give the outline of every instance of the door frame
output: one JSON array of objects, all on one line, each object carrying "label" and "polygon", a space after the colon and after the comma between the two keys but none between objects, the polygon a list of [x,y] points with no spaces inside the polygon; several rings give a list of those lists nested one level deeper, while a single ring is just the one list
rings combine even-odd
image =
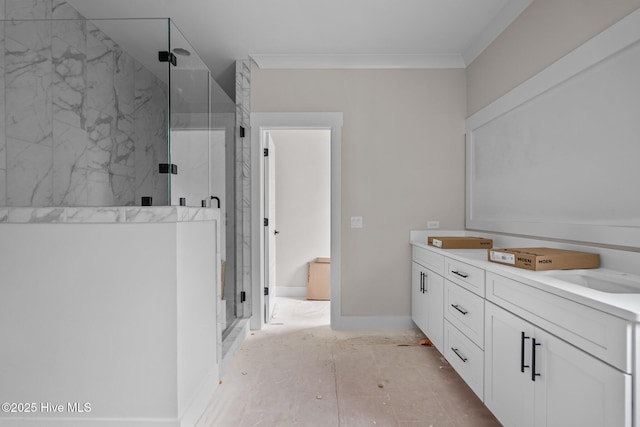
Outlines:
[{"label": "door frame", "polygon": [[258,330],[264,326],[264,296],[262,291],[264,287],[264,235],[263,228],[264,208],[264,175],[262,153],[264,131],[282,129],[331,130],[331,257],[331,327],[340,323],[341,313],[341,168],[341,141],[343,118],[343,113],[333,112],[305,113],[307,112],[291,113],[281,112],[279,113],[250,113],[251,131],[251,268],[252,288],[251,297],[253,310],[250,322],[251,329]]},{"label": "door frame", "polygon": [[265,218],[268,218],[268,225],[263,226],[264,232],[265,267],[264,274],[264,290],[263,294],[265,298],[264,311],[264,319],[265,323],[270,323],[277,295],[276,286],[275,257],[276,237],[275,233],[277,221],[275,210],[275,200],[276,196],[275,191],[275,147],[269,130],[264,130],[261,134],[263,149],[268,150],[268,155],[263,155],[262,159],[264,171],[263,183]]}]

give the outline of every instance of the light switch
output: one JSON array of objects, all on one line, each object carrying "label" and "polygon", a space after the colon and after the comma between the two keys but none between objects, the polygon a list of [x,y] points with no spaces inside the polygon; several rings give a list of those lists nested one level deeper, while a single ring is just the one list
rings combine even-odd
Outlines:
[{"label": "light switch", "polygon": [[361,216],[352,216],[351,219],[351,228],[363,228],[363,217]]}]

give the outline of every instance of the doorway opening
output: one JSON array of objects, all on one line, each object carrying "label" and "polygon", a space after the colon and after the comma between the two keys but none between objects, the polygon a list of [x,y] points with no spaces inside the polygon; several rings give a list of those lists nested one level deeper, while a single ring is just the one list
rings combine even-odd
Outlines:
[{"label": "doorway opening", "polygon": [[[264,236],[265,246],[265,322],[269,323],[274,310],[276,296],[292,297],[325,300],[330,298],[329,263],[324,262],[331,257],[331,145],[331,131],[327,129],[273,129],[264,131],[263,137],[266,150],[264,160],[264,185],[266,223]],[[310,293],[307,284],[309,273],[312,277]]]},{"label": "doorway opening", "polygon": [[[329,135],[330,182],[329,187],[330,212],[329,217],[330,225],[329,256],[331,256],[331,324],[340,317],[340,221],[341,191],[340,187],[341,175],[340,165],[342,113],[251,113],[251,142],[252,146],[251,177],[252,190],[251,205],[257,207],[252,212],[251,252],[252,278],[252,302],[251,329],[261,329],[270,316],[269,309],[273,307],[269,297],[273,297],[273,289],[269,285],[268,249],[267,245],[270,236],[276,236],[275,231],[280,231],[280,221],[277,217],[273,229],[264,225],[269,223],[267,214],[269,207],[265,189],[269,172],[268,162],[264,162],[265,148],[269,148],[269,138],[274,141],[273,135],[277,135],[281,131],[321,131]],[[307,259],[304,266],[304,288],[306,291],[306,265]],[[274,152],[277,163],[278,151],[276,140]],[[270,279],[277,284],[281,282],[277,277]],[[301,288],[295,291],[287,288],[286,292],[301,292]],[[298,284],[289,288],[301,287],[300,282],[292,282]],[[326,257],[318,254],[312,257]],[[296,238],[306,239],[304,235]],[[275,263],[278,258],[276,249]],[[277,188],[275,192],[277,206]],[[279,167],[275,166],[276,174]],[[282,238],[281,233],[276,239]]]}]

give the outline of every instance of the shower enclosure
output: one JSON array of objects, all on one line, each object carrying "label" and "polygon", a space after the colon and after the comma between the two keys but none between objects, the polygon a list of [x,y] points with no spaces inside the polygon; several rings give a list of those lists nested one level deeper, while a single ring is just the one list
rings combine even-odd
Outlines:
[{"label": "shower enclosure", "polygon": [[5,20],[0,20],[0,207],[61,207],[168,206],[219,207],[221,211],[222,260],[226,261],[224,293],[229,323],[236,317],[243,317],[241,305],[236,303],[235,274],[235,232],[225,233],[235,228],[234,189],[235,104],[212,78],[208,67],[170,19],[86,19],[64,1],[53,0],[15,1],[6,0],[1,2]]}]

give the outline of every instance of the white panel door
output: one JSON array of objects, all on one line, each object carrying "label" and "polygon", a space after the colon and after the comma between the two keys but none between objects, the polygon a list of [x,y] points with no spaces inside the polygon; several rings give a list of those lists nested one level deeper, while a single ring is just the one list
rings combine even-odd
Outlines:
[{"label": "white panel door", "polygon": [[537,328],[535,334],[536,346],[536,364],[535,391],[535,427],[593,427],[610,426],[631,427],[631,376],[623,373],[552,335]]},{"label": "white panel door", "polygon": [[431,341],[438,350],[442,351],[443,345],[444,311],[443,312],[444,289],[444,281],[443,277],[413,261],[412,266],[412,319],[414,322]]},{"label": "white panel door", "polygon": [[444,278],[430,270],[426,269],[423,271],[425,275],[425,290],[427,303],[426,324],[426,334],[439,351],[443,353],[444,337]]},{"label": "white panel door", "polygon": [[426,315],[427,305],[426,296],[423,291],[425,282],[424,275],[424,268],[415,262],[412,262],[412,313],[411,311],[413,321],[420,330],[426,334]]},{"label": "white panel door", "polygon": [[531,380],[531,340],[533,336],[534,328],[531,324],[496,306],[487,301],[485,311],[485,380],[484,403],[504,426],[513,427],[533,427],[534,423],[534,384]]}]

